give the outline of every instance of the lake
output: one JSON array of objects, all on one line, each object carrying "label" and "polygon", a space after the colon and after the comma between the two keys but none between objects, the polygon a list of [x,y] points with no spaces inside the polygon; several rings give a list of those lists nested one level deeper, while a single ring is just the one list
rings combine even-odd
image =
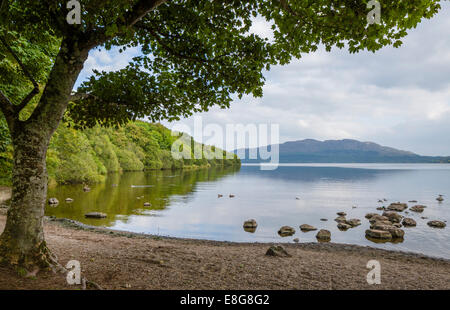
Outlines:
[{"label": "lake", "polygon": [[[120,230],[166,236],[240,242],[291,242],[296,237],[302,242],[316,242],[315,231],[304,233],[300,231],[299,225],[308,224],[331,231],[331,242],[364,245],[382,248],[423,253],[430,256],[450,258],[450,226],[443,229],[429,227],[426,223],[431,220],[450,220],[450,165],[437,164],[282,164],[275,170],[260,170],[259,166],[244,165],[240,168],[178,171],[129,172],[109,175],[105,183],[92,185],[90,192],[83,192],[82,185],[64,185],[49,189],[49,197],[55,197],[61,202],[57,207],[46,206],[46,215],[73,219],[89,225],[102,226]],[[405,236],[402,242],[376,243],[365,238],[365,230],[369,228],[369,221],[363,217],[370,212],[383,213],[375,208],[397,201],[406,202],[411,200],[419,201],[408,205],[422,204],[427,206],[423,213],[409,212],[406,216],[416,220],[418,226],[404,229]],[[334,220],[338,211],[347,212],[347,218],[360,218],[363,225],[341,232]],[[278,229],[286,224],[296,229],[295,235],[282,238],[277,233]],[[255,219],[259,225],[254,233],[244,231],[242,225],[246,219]],[[86,219],[83,214],[95,211],[107,213],[108,217],[104,219]],[[436,201],[437,194],[443,194],[445,199],[442,203]],[[72,203],[64,202],[67,197],[74,199]],[[152,206],[144,207],[144,202],[149,202]],[[377,202],[384,198],[388,201],[383,203]],[[218,193],[224,196],[218,199]],[[320,221],[324,217],[329,221]]]}]

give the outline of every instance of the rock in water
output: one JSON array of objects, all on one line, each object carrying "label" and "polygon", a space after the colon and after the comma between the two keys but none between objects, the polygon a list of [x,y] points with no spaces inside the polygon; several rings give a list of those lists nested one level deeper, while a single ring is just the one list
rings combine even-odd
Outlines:
[{"label": "rock in water", "polygon": [[396,203],[392,203],[386,208],[391,211],[396,211],[401,212],[408,208],[407,204],[406,203],[402,203],[398,202]]},{"label": "rock in water", "polygon": [[422,212],[425,210],[423,209],[427,207],[426,206],[420,205],[416,205],[410,208],[410,210],[414,212]]},{"label": "rock in water", "polygon": [[253,233],[255,232],[257,227],[257,223],[256,220],[252,219],[251,219],[244,222],[243,227],[244,231],[251,233]]},{"label": "rock in water", "polygon": [[339,223],[345,222],[346,220],[346,218],[342,216],[340,216],[336,218],[335,221]]},{"label": "rock in water", "polygon": [[89,192],[91,190],[88,186],[84,186],[83,189],[84,192]]},{"label": "rock in water", "polygon": [[401,229],[392,225],[377,224],[373,226],[372,230],[377,230],[389,232],[391,234],[392,238],[403,238],[404,236],[404,231]]},{"label": "rock in water", "polygon": [[59,202],[57,198],[50,198],[48,201],[49,204],[51,205],[55,205],[59,204]]},{"label": "rock in water", "polygon": [[344,212],[337,212],[337,215],[340,216],[345,216],[348,215]]},{"label": "rock in water", "polygon": [[95,218],[99,219],[102,218],[106,218],[107,216],[107,214],[99,212],[93,212],[85,214],[85,217],[88,218]]},{"label": "rock in water", "polygon": [[329,241],[331,238],[331,232],[327,230],[323,229],[322,229],[317,233],[316,238],[320,241]]},{"label": "rock in water", "polygon": [[370,223],[374,223],[380,221],[389,221],[389,220],[386,216],[378,215],[379,214],[372,216],[369,220]]},{"label": "rock in water", "polygon": [[380,214],[374,213],[369,213],[365,215],[366,220],[367,219],[371,219],[374,215],[375,216]]},{"label": "rock in water", "polygon": [[383,216],[387,217],[389,220],[390,221],[394,223],[400,223],[403,217],[401,215],[394,211],[385,211],[384,213],[383,211]]},{"label": "rock in water", "polygon": [[402,222],[403,225],[406,226],[412,227],[417,225],[416,221],[414,219],[410,218],[404,218]]},{"label": "rock in water", "polygon": [[441,221],[435,220],[431,221],[430,220],[427,224],[431,227],[442,228],[446,227],[446,223]]},{"label": "rock in water", "polygon": [[293,238],[293,242],[298,243],[299,242],[299,238],[295,238],[294,240]]},{"label": "rock in water", "polygon": [[378,239],[388,240],[392,239],[392,236],[390,232],[388,231],[371,229],[367,229],[365,233],[367,237]]},{"label": "rock in water", "polygon": [[287,251],[281,246],[272,246],[267,250],[266,255],[269,256],[287,257],[290,257],[291,255],[287,253]]},{"label": "rock in water", "polygon": [[74,201],[72,198],[67,198],[64,200],[68,203],[70,203]]},{"label": "rock in water", "polygon": [[352,227],[352,226],[346,223],[342,222],[341,222],[339,223],[338,223],[337,227],[341,230],[346,230]]},{"label": "rock in water", "polygon": [[352,227],[355,227],[360,225],[361,223],[362,222],[358,219],[350,219],[348,220],[347,220],[344,222]]},{"label": "rock in water", "polygon": [[282,237],[290,236],[294,234],[295,234],[295,229],[289,226],[284,226],[279,229],[278,234]]},{"label": "rock in water", "polygon": [[301,225],[300,226],[301,231],[305,231],[304,232],[317,230],[318,229],[310,225],[306,224],[303,224]]},{"label": "rock in water", "polygon": [[145,201],[144,206],[147,207],[151,206],[151,203],[147,202],[146,203]]}]

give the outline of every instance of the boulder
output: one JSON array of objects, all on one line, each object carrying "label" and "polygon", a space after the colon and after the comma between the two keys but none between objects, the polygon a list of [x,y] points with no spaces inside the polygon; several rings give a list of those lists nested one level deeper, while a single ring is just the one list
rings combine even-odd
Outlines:
[{"label": "boulder", "polygon": [[337,227],[341,230],[346,230],[352,227],[352,226],[344,222],[339,222],[341,223],[338,223]]},{"label": "boulder", "polygon": [[389,231],[370,229],[369,229],[365,231],[366,236],[371,238],[378,239],[388,240],[392,239],[392,236],[390,232]]},{"label": "boulder", "polygon": [[294,234],[295,234],[295,229],[289,226],[284,226],[279,229],[278,234],[282,237],[290,236]]},{"label": "boulder", "polygon": [[337,212],[337,215],[340,216],[345,216],[348,215],[344,212]]},{"label": "boulder", "polygon": [[430,227],[442,228],[446,227],[446,223],[441,221],[436,220],[432,220],[427,223]]},{"label": "boulder", "polygon": [[383,216],[387,217],[389,220],[390,221],[396,223],[400,223],[403,217],[401,215],[394,211],[385,211],[384,213],[383,211]]},{"label": "boulder", "polygon": [[291,255],[287,253],[287,251],[281,246],[272,246],[267,250],[266,255],[269,256],[287,257],[290,257]]},{"label": "boulder", "polygon": [[378,215],[379,214],[372,216],[369,220],[370,223],[374,223],[378,221],[389,221],[389,220],[386,216]]},{"label": "boulder", "polygon": [[257,227],[257,223],[256,220],[252,219],[245,221],[243,225],[244,228],[255,228]]},{"label": "boulder", "polygon": [[323,229],[322,229],[316,234],[316,238],[320,241],[329,241],[331,238],[331,232],[327,230]]},{"label": "boulder", "polygon": [[424,207],[425,208],[427,207],[423,205],[416,205],[410,208],[410,210],[414,212],[420,212],[420,213],[424,211]]},{"label": "boulder", "polygon": [[392,225],[388,225],[378,224],[373,226],[372,230],[377,230],[386,231],[390,233],[393,239],[394,238],[403,238],[404,236],[404,231],[401,229]]},{"label": "boulder", "polygon": [[348,219],[350,220],[346,220],[345,223],[353,227],[359,226],[361,223],[362,222],[358,219]]},{"label": "boulder", "polygon": [[402,222],[403,225],[406,226],[412,227],[417,225],[416,221],[414,219],[410,218],[404,218]]},{"label": "boulder", "polygon": [[49,204],[51,205],[55,205],[59,204],[59,202],[57,198],[50,198],[48,201]]},{"label": "boulder", "polygon": [[375,216],[380,214],[374,213],[369,213],[365,215],[366,220],[367,219],[371,219],[374,215]]},{"label": "boulder", "polygon": [[398,202],[396,203],[391,203],[387,208],[387,210],[394,211],[402,212],[403,211],[408,208],[408,205],[406,203],[402,203]]},{"label": "boulder", "polygon": [[387,220],[383,220],[385,221],[377,221],[373,223],[371,223],[370,228],[373,229],[373,227],[377,226],[378,225],[385,225],[389,226],[393,225],[393,223]]},{"label": "boulder", "polygon": [[339,223],[345,222],[346,220],[346,218],[342,216],[340,216],[336,218],[335,221]]},{"label": "boulder", "polygon": [[99,212],[93,212],[85,214],[85,217],[88,218],[97,218],[95,219],[106,218],[107,216],[107,214]]},{"label": "boulder", "polygon": [[306,224],[303,224],[301,225],[300,226],[301,231],[305,231],[304,232],[317,230],[318,229],[310,225]]}]

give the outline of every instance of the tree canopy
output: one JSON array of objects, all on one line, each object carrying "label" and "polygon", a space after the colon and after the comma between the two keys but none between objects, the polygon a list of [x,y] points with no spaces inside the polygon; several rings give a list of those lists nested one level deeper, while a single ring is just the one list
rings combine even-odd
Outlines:
[{"label": "tree canopy", "polygon": [[[441,8],[437,0],[381,1],[381,24],[367,25],[367,15],[370,11],[365,0],[226,0],[220,1],[176,0],[169,1],[119,0],[108,1],[96,0],[81,1],[81,25],[69,25],[66,21],[67,1],[2,0],[0,12],[0,36],[3,42],[0,46],[0,91],[20,110],[36,92],[36,88],[42,90],[62,41],[69,40],[79,47],[104,48],[120,47],[121,51],[131,47],[140,47],[142,54],[132,60],[126,68],[113,72],[96,72],[79,87],[69,106],[70,117],[79,127],[91,127],[99,123],[103,125],[116,125],[147,116],[154,121],[165,119],[173,120],[200,111],[204,111],[215,105],[224,108],[229,107],[234,94],[240,97],[246,94],[261,96],[264,83],[264,71],[277,64],[287,64],[293,57],[300,58],[303,54],[313,52],[323,45],[328,51],[334,47],[347,49],[352,53],[364,50],[375,51],[387,45],[400,46],[403,37],[424,18],[430,18]],[[256,17],[264,19],[272,26],[274,40],[268,40],[250,32],[250,28]]]}]

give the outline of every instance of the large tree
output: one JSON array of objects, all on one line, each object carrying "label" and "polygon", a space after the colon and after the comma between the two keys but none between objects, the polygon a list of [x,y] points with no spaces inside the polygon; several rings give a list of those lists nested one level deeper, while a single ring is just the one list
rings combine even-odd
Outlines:
[{"label": "large tree", "polygon": [[[317,50],[322,44],[328,51],[333,47],[346,48],[352,53],[364,50],[375,51],[387,45],[399,46],[408,29],[415,27],[424,18],[431,18],[440,8],[438,0],[381,0],[381,23],[369,25],[366,18],[370,10],[367,6],[368,0],[97,0],[81,0],[81,24],[67,24],[66,17],[69,12],[66,0],[0,0],[0,107],[8,125],[14,150],[13,192],[5,229],[0,238],[0,256],[3,263],[28,268],[53,266],[55,261],[46,245],[43,232],[43,217],[47,191],[46,152],[50,139],[66,112],[78,126],[115,125],[146,116],[153,120],[174,119],[204,110],[215,105],[225,108],[229,106],[234,95],[241,97],[246,94],[261,96],[264,82],[263,72],[278,64],[287,64],[292,59]],[[135,57],[126,68],[115,72],[96,72],[74,92],[74,85],[91,49],[118,47],[124,49],[137,46],[142,50],[141,56]],[[248,31],[256,17],[264,19],[272,26],[274,40],[268,40]]]}]

